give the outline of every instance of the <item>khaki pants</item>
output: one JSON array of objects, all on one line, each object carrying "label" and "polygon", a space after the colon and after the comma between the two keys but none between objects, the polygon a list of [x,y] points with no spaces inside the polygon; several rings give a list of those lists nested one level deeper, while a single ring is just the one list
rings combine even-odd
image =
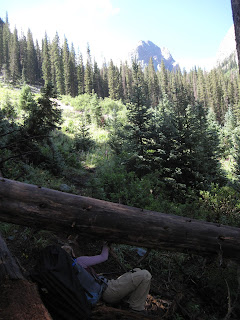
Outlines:
[{"label": "khaki pants", "polygon": [[121,301],[124,297],[128,296],[127,302],[129,303],[130,308],[134,309],[139,311],[144,310],[146,299],[149,292],[151,279],[151,274],[146,270],[142,270],[138,268],[134,268],[134,272],[128,272],[124,274],[117,279],[108,281],[108,287],[104,292],[102,297],[105,302],[110,303],[116,303]]}]

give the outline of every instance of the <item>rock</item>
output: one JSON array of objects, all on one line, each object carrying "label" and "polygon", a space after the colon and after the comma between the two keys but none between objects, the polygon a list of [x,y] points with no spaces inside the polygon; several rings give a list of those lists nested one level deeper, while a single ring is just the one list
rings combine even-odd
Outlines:
[{"label": "rock", "polygon": [[130,62],[136,59],[141,65],[143,69],[147,66],[151,57],[152,57],[155,70],[160,70],[161,62],[163,61],[166,69],[171,70],[172,70],[178,66],[172,56],[170,52],[167,48],[163,47],[161,48],[156,45],[152,42],[148,40],[149,41],[139,41],[139,42],[136,47],[129,54],[129,58]]},{"label": "rock", "polygon": [[71,191],[71,187],[70,187],[66,184],[61,184],[59,188],[60,190],[61,191],[66,192],[70,192]]}]

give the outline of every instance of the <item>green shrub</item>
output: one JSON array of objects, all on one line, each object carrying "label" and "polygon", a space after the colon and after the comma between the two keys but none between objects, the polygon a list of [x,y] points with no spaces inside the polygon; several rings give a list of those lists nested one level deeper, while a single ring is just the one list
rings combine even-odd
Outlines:
[{"label": "green shrub", "polygon": [[229,186],[220,187],[217,185],[212,185],[211,191],[201,191],[201,197],[200,204],[206,209],[207,215],[205,218],[208,221],[215,222],[227,225],[240,226],[240,199],[238,191]]}]

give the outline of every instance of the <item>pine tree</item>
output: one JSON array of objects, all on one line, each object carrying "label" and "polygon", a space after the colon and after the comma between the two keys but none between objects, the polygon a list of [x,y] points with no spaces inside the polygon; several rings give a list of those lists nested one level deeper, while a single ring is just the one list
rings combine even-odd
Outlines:
[{"label": "pine tree", "polygon": [[206,82],[203,71],[200,67],[198,70],[197,81],[197,94],[198,100],[206,109],[207,105],[207,99],[208,99],[207,95]]},{"label": "pine tree", "polygon": [[71,49],[69,55],[69,61],[70,79],[70,92],[71,96],[75,97],[76,96],[78,91],[77,86],[77,69],[76,56],[74,46],[72,42],[71,47]]},{"label": "pine tree", "polygon": [[164,179],[172,178],[171,175],[172,171],[175,170],[176,166],[175,158],[176,156],[176,144],[178,139],[175,112],[175,108],[173,107],[165,94],[156,107],[152,107],[151,114],[150,130],[151,146],[151,171],[153,172],[157,171],[160,177]]},{"label": "pine tree", "polygon": [[125,129],[128,133],[128,137],[129,147],[132,153],[136,152],[134,159],[129,159],[128,165],[130,170],[134,170],[141,176],[148,172],[149,172],[150,168],[148,164],[148,159],[147,154],[149,146],[149,128],[150,114],[148,108],[147,91],[147,87],[144,81],[144,76],[140,66],[134,61],[132,65],[133,75],[133,85],[131,101],[127,106],[128,110],[128,124]]},{"label": "pine tree", "polygon": [[99,97],[103,96],[102,79],[101,80],[100,69],[99,70],[98,65],[96,61],[94,61],[93,74],[93,89],[94,91],[98,96]]},{"label": "pine tree", "polygon": [[60,46],[60,42],[59,37],[57,32],[51,44],[51,66],[52,82],[54,85],[57,94],[63,94],[64,92],[64,86],[62,58],[61,50]]},{"label": "pine tree", "polygon": [[42,56],[40,47],[38,43],[38,40],[36,40],[36,61],[37,63],[36,68],[37,72],[36,75],[36,79],[38,83],[41,82],[42,82]]},{"label": "pine tree", "polygon": [[4,23],[2,19],[0,17],[0,71],[2,70],[4,58],[3,55],[3,29]]},{"label": "pine tree", "polygon": [[220,81],[220,77],[219,76],[220,72],[218,71],[217,73],[217,69],[212,69],[214,70],[211,70],[208,76],[208,94],[210,98],[209,103],[210,103],[210,107],[212,107],[216,115],[218,122],[222,124],[223,120],[225,112],[223,112],[224,109],[223,104],[223,93]]},{"label": "pine tree", "polygon": [[27,82],[27,73],[26,75],[27,69],[27,42],[26,38],[24,34],[21,35],[20,44],[20,56],[21,70],[21,74],[22,80],[23,82]]},{"label": "pine tree", "polygon": [[34,99],[34,97],[31,91],[31,89],[28,85],[24,85],[22,88],[19,99],[19,104],[20,108],[26,112],[27,113],[31,112],[32,110],[36,108],[36,102]]},{"label": "pine tree", "polygon": [[234,161],[234,169],[233,171],[236,179],[239,185],[240,181],[240,127],[238,126],[235,130],[233,136],[233,146],[231,154],[232,154]]},{"label": "pine tree", "polygon": [[51,82],[52,79],[51,74],[51,69],[50,52],[50,46],[48,38],[46,32],[45,35],[43,42],[42,49],[42,75],[44,82],[45,86],[46,85]]},{"label": "pine tree", "polygon": [[215,126],[210,123],[207,116],[206,109],[200,104],[196,104],[192,106],[188,105],[186,112],[187,117],[182,135],[184,133],[185,150],[183,149],[184,162],[186,167],[184,168],[182,177],[185,184],[199,190],[208,189],[212,183],[217,183],[222,182],[221,175],[219,157],[219,136]]},{"label": "pine tree", "polygon": [[109,95],[110,99],[117,100],[118,96],[117,89],[117,77],[115,67],[112,60],[111,58],[108,70],[108,81]]},{"label": "pine tree", "polygon": [[[27,104],[28,115],[25,119],[24,124],[24,129],[27,134],[32,137],[38,140],[43,140],[43,137],[47,137],[54,129],[58,128],[59,124],[62,122],[61,111],[58,107],[56,103],[51,99],[56,97],[54,93],[53,87],[51,84],[47,84],[46,86],[41,89],[41,96],[38,98],[36,103]],[[29,94],[27,94],[26,97],[29,98]]]},{"label": "pine tree", "polygon": [[71,93],[71,86],[70,73],[69,50],[68,43],[66,38],[65,36],[63,47],[63,61],[64,79],[64,92],[66,95],[70,95]]},{"label": "pine tree", "polygon": [[10,73],[9,64],[10,66],[10,45],[11,35],[10,28],[8,20],[8,16],[6,13],[6,18],[5,22],[3,26],[3,48],[2,47],[3,52],[2,67],[2,71],[4,79],[4,81],[7,81],[9,77]]},{"label": "pine tree", "polygon": [[109,96],[108,79],[108,70],[107,66],[106,61],[105,61],[102,66],[101,71],[100,69],[100,74],[102,81],[102,98],[108,97]]},{"label": "pine tree", "polygon": [[221,146],[222,154],[226,156],[224,157],[228,157],[231,154],[233,146],[233,133],[235,130],[237,126],[237,118],[233,110],[232,106],[229,106],[228,110],[225,115],[224,121],[224,125],[221,128]]},{"label": "pine tree", "polygon": [[21,76],[20,63],[20,53],[19,42],[18,37],[17,30],[15,27],[12,37],[11,45],[10,50],[10,74],[11,80],[15,83],[19,80]]},{"label": "pine tree", "polygon": [[93,89],[93,72],[91,56],[90,52],[90,48],[88,45],[87,50],[87,61],[85,69],[84,79],[85,87],[85,93],[91,94]]},{"label": "pine tree", "polygon": [[122,87],[121,76],[119,71],[117,67],[114,65],[112,60],[110,60],[110,62],[108,70],[108,81],[109,95],[110,99],[117,100],[118,100],[123,97],[123,93]]},{"label": "pine tree", "polygon": [[78,94],[83,94],[84,92],[84,71],[83,58],[81,53],[80,52],[78,57],[77,72],[77,76],[78,90]]},{"label": "pine tree", "polygon": [[168,82],[169,82],[166,68],[165,67],[164,61],[162,59],[161,63],[159,77],[160,86],[161,96],[164,97],[168,92]]},{"label": "pine tree", "polygon": [[32,34],[30,30],[31,29],[28,29],[27,36],[27,62],[26,66],[27,68],[26,72],[27,82],[31,84],[35,84],[36,82],[37,76],[36,78],[37,72],[37,58],[36,51],[34,43]]},{"label": "pine tree", "polygon": [[144,69],[146,69],[146,75],[145,77],[147,82],[148,88],[149,100],[151,105],[153,106],[157,106],[159,101],[159,88],[157,76],[155,71],[152,57],[151,56],[148,66]]}]

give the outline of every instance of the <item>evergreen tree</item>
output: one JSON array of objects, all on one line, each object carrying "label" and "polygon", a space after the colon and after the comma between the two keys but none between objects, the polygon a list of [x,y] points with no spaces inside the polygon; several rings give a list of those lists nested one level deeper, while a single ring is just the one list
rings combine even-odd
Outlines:
[{"label": "evergreen tree", "polygon": [[84,71],[83,58],[81,53],[79,53],[77,68],[77,76],[78,90],[78,94],[83,94],[84,92]]},{"label": "evergreen tree", "polygon": [[150,154],[151,158],[151,171],[153,172],[157,171],[160,176],[164,179],[171,178],[171,173],[175,170],[176,166],[175,158],[176,156],[176,144],[178,139],[175,114],[176,116],[175,110],[170,103],[168,99],[166,93],[159,103],[158,106],[152,107],[151,113],[152,115],[150,124],[151,152]]},{"label": "evergreen tree", "polygon": [[108,79],[108,70],[106,62],[104,62],[100,71],[100,75],[102,80],[102,98],[108,97],[109,96]]},{"label": "evergreen tree", "polygon": [[[41,89],[41,95],[35,104],[32,100],[31,102],[31,97],[25,88],[26,95],[23,91],[27,99],[25,106],[25,110],[29,112],[24,122],[24,129],[28,136],[33,137],[36,139],[42,141],[43,137],[47,137],[54,129],[58,128],[62,121],[61,115],[61,111],[58,107],[56,102],[51,99],[56,97],[53,91],[53,87],[49,82],[46,86]],[[30,103],[27,102],[30,101]]]},{"label": "evergreen tree", "polygon": [[42,75],[44,82],[45,86],[46,85],[51,82],[52,79],[51,74],[51,69],[50,52],[50,47],[48,38],[46,32],[45,35],[43,42],[42,49]]},{"label": "evergreen tree", "polygon": [[99,97],[103,96],[102,83],[101,78],[100,71],[99,69],[96,61],[94,61],[93,74],[93,89],[94,91],[98,96]]},{"label": "evergreen tree", "polygon": [[77,130],[75,131],[74,138],[74,147],[76,151],[82,151],[86,152],[87,151],[92,147],[94,146],[94,141],[91,136],[89,128],[86,124],[86,120],[82,117],[80,122],[79,122]]},{"label": "evergreen tree", "polygon": [[204,76],[203,70],[200,68],[198,69],[197,82],[197,97],[199,102],[206,108],[207,106],[207,99],[208,99],[207,95],[206,80]]},{"label": "evergreen tree", "polygon": [[62,94],[64,93],[63,72],[62,57],[59,37],[57,32],[51,44],[51,68],[52,82],[54,86],[57,93],[58,94]]},{"label": "evergreen tree", "polygon": [[36,41],[36,61],[37,63],[36,68],[37,72],[36,75],[36,79],[38,83],[41,82],[42,82],[42,56],[40,47],[37,40]]},{"label": "evergreen tree", "polygon": [[201,190],[208,189],[212,183],[217,183],[221,182],[221,177],[220,164],[218,159],[219,157],[219,138],[218,133],[213,125],[209,123],[206,111],[201,104],[196,104],[192,106],[189,105],[186,110],[186,119],[184,129],[180,134],[184,134],[184,146],[182,154],[183,163],[185,167],[182,171],[182,179],[183,183],[194,188],[194,189]]},{"label": "evergreen tree", "polygon": [[164,97],[168,92],[168,78],[167,71],[165,67],[164,61],[162,59],[161,63],[159,76],[160,88],[161,93],[161,97]]},{"label": "evergreen tree", "polygon": [[34,44],[33,37],[31,32],[29,28],[27,34],[27,62],[26,66],[27,68],[26,72],[27,82],[29,82],[31,84],[35,84],[37,79],[37,59],[36,50]]},{"label": "evergreen tree", "polygon": [[150,169],[148,162],[148,156],[147,156],[149,145],[149,127],[150,115],[148,107],[147,92],[147,87],[144,80],[144,76],[140,66],[134,61],[132,65],[133,73],[133,85],[131,101],[127,106],[128,110],[128,125],[124,128],[128,134],[129,149],[133,155],[135,153],[133,158],[129,159],[128,164],[128,170],[134,170],[140,177],[147,173]]},{"label": "evergreen tree", "polygon": [[72,42],[71,49],[69,55],[69,61],[70,79],[70,92],[71,96],[75,97],[76,96],[78,92],[77,77],[77,69],[76,56],[74,46]]},{"label": "evergreen tree", "polygon": [[240,181],[240,127],[238,126],[235,130],[233,136],[233,144],[232,153],[231,153],[234,159],[234,174],[236,179],[239,185]]},{"label": "evergreen tree", "polygon": [[27,85],[25,84],[22,88],[21,93],[19,99],[19,104],[20,108],[26,112],[26,113],[30,113],[33,109],[34,111],[36,107],[36,102],[32,93],[31,88]]},{"label": "evergreen tree", "polygon": [[186,106],[185,115],[176,112],[176,107],[170,102],[163,100],[156,110],[156,113],[153,119],[154,127],[154,133],[152,130],[152,148],[154,151],[152,155],[152,170],[157,170],[159,175],[159,179],[163,181],[169,195],[180,201],[185,198],[185,193],[189,187],[195,190],[201,190],[208,189],[212,183],[223,182],[218,159],[219,155],[219,136],[215,125],[211,122],[207,116],[205,108],[201,104],[190,105]]},{"label": "evergreen tree", "polygon": [[119,71],[118,68],[114,65],[112,60],[110,60],[110,62],[108,70],[108,83],[109,95],[110,99],[117,100],[118,100],[123,97],[122,89],[121,76]]},{"label": "evergreen tree", "polygon": [[130,102],[131,97],[132,93],[132,86],[133,82],[132,75],[132,71],[128,65],[126,61],[124,66],[125,72],[125,76],[126,80],[125,78],[126,93],[124,94],[124,98],[126,102]]},{"label": "evergreen tree", "polygon": [[2,19],[0,17],[0,71],[2,70],[4,58],[3,55],[3,29],[4,23]]},{"label": "evergreen tree", "polygon": [[9,64],[10,66],[10,45],[11,35],[10,28],[8,20],[8,16],[6,13],[6,18],[5,22],[3,26],[3,31],[2,41],[3,45],[2,49],[3,53],[2,66],[2,71],[4,79],[4,81],[7,81],[9,77],[10,73]]},{"label": "evergreen tree", "polygon": [[12,38],[11,44],[10,57],[10,72],[11,80],[15,83],[19,80],[21,76],[20,63],[20,53],[19,42],[18,37],[17,30],[15,27],[14,32]]},{"label": "evergreen tree", "polygon": [[117,100],[119,98],[117,90],[117,76],[114,64],[113,63],[112,59],[111,58],[108,70],[108,81],[109,95],[110,99]]},{"label": "evergreen tree", "polygon": [[223,156],[224,154],[226,158],[227,157],[232,153],[233,143],[233,134],[237,126],[237,118],[234,112],[232,107],[230,106],[228,109],[227,113],[225,115],[224,124],[221,128],[221,149]]},{"label": "evergreen tree", "polygon": [[70,73],[69,50],[68,43],[66,38],[65,36],[63,47],[63,61],[64,79],[64,92],[66,95],[70,95],[71,93],[71,86]]},{"label": "evergreen tree", "polygon": [[108,97],[109,96],[108,81],[108,70],[106,61],[105,61],[102,66],[101,71],[100,69],[100,74],[102,81],[102,98]]},{"label": "evergreen tree", "polygon": [[124,101],[126,101],[128,96],[127,89],[127,84],[126,67],[121,61],[120,70],[121,76],[122,86]]},{"label": "evergreen tree", "polygon": [[152,57],[151,56],[148,66],[144,69],[146,69],[146,79],[148,87],[149,100],[151,105],[153,106],[157,106],[158,105],[159,97],[159,88],[157,76],[155,71]]},{"label": "evergreen tree", "polygon": [[209,103],[210,103],[210,107],[212,107],[216,115],[216,117],[219,123],[222,123],[223,121],[224,116],[225,112],[223,112],[224,108],[223,107],[223,93],[220,81],[220,76],[219,78],[220,71],[217,72],[217,69],[212,69],[214,70],[211,70],[208,76],[208,94],[210,98]]},{"label": "evergreen tree", "polygon": [[90,51],[90,47],[88,45],[87,50],[87,61],[85,69],[84,79],[85,87],[85,93],[91,94],[93,89],[93,71],[91,57]]},{"label": "evergreen tree", "polygon": [[126,132],[125,128],[123,124],[120,120],[116,109],[114,109],[113,116],[111,120],[110,121],[109,128],[110,126],[109,142],[108,142],[111,148],[116,155],[119,156],[127,149],[126,146],[126,141],[127,137],[126,136]]},{"label": "evergreen tree", "polygon": [[22,80],[23,82],[27,82],[27,40],[24,34],[21,35],[20,44],[20,56],[21,70],[21,74]]}]

